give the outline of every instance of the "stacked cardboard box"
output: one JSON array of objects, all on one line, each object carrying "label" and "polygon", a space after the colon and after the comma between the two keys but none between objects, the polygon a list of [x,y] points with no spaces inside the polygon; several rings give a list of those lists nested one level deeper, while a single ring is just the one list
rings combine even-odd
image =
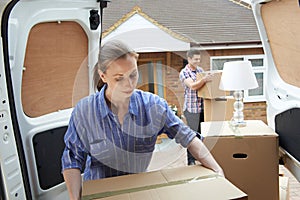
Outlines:
[{"label": "stacked cardboard box", "polygon": [[226,121],[231,120],[231,119],[233,116],[233,109],[234,111],[233,105],[235,100],[234,99],[232,96],[224,96],[226,97],[222,97],[211,99],[204,99],[204,121]]},{"label": "stacked cardboard box", "polygon": [[243,191],[247,193],[249,200],[264,200],[268,199],[277,200],[279,199],[279,160],[279,154],[278,135],[268,126],[260,120],[246,120],[246,127],[236,127],[231,125],[229,121],[221,121],[205,122],[201,123],[201,134],[205,137],[204,142],[224,171],[226,178]]},{"label": "stacked cardboard box", "polygon": [[235,199],[242,200],[247,199],[247,195],[231,183],[225,178],[219,176],[212,171],[204,167],[198,165],[196,166],[188,166],[176,168],[130,175],[109,178],[97,180],[87,181],[83,183],[83,200],[93,200],[97,199],[106,200],[152,200],[156,199],[163,200],[182,200],[186,199],[190,200],[207,199],[220,200]]},{"label": "stacked cardboard box", "polygon": [[219,71],[209,71],[211,72],[198,73],[197,75],[197,79],[199,80],[203,78],[208,73],[212,74],[212,80],[211,82],[207,82],[204,86],[197,91],[199,97],[202,97],[204,100],[204,121],[220,121],[229,120],[232,118],[233,114],[233,106],[234,100],[232,96],[228,96],[230,92],[226,92],[219,89],[219,87],[221,76],[221,72]]}]

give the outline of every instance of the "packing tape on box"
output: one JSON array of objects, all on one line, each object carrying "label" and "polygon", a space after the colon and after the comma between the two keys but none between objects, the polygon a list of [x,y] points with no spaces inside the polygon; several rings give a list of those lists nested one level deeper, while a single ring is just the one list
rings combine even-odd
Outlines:
[{"label": "packing tape on box", "polygon": [[216,174],[212,174],[210,175],[198,177],[182,180],[159,184],[146,186],[133,188],[115,191],[111,191],[98,193],[89,195],[86,195],[82,197],[82,200],[91,200],[104,198],[123,194],[136,192],[148,190],[155,189],[163,187],[177,185],[184,184],[192,182],[200,181],[206,179],[218,178],[220,176]]}]

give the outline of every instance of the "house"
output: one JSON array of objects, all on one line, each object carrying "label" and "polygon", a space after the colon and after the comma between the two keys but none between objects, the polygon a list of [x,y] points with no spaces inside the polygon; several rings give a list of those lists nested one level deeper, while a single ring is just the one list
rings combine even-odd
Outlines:
[{"label": "house", "polygon": [[139,53],[139,62],[140,78],[138,87],[144,90],[150,91],[164,97],[171,104],[175,104],[179,109],[177,114],[181,115],[181,108],[183,101],[183,89],[177,75],[186,62],[185,57],[186,51],[192,47],[201,49],[202,57],[201,66],[206,70],[222,70],[223,63],[227,61],[238,60],[250,60],[254,68],[257,79],[259,83],[259,88],[253,90],[245,91],[245,119],[254,118],[266,121],[264,90],[264,75],[266,70],[264,53],[253,14],[250,5],[239,1],[221,0],[188,0],[184,1],[172,0],[165,1],[127,0],[118,1],[111,0],[103,14],[103,42],[112,39],[117,39],[125,41]]}]

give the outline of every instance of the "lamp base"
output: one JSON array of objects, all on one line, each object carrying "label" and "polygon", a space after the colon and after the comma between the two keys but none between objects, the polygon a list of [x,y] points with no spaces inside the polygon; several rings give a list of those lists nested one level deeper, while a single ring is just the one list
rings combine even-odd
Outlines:
[{"label": "lamp base", "polygon": [[239,90],[235,91],[234,91],[233,95],[235,99],[234,106],[234,110],[233,117],[231,121],[232,126],[241,127],[246,126],[246,122],[244,120],[243,107],[244,109],[243,98],[243,91]]},{"label": "lamp base", "polygon": [[233,120],[230,121],[231,126],[238,127],[245,127],[247,125],[246,121],[243,121],[237,122]]}]

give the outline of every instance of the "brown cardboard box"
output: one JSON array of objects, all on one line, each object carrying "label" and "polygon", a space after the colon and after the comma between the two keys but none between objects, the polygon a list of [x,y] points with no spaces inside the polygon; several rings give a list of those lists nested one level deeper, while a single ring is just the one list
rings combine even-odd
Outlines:
[{"label": "brown cardboard box", "polygon": [[208,72],[198,73],[197,74],[197,80],[201,79],[208,73],[209,73],[213,74],[212,81],[208,82],[201,88],[197,91],[199,97],[202,97],[208,99],[212,99],[220,97],[226,96],[230,93],[219,89],[219,87],[221,76],[221,72],[219,71],[206,71]]},{"label": "brown cardboard box", "polygon": [[235,101],[233,97],[231,96],[226,96],[228,97],[223,97],[212,99],[204,99],[204,121],[230,121],[233,116],[233,114],[234,110],[233,105]]},{"label": "brown cardboard box", "polygon": [[83,183],[83,200],[99,199],[104,200],[152,200],[156,199],[163,200],[182,200],[187,199],[191,200],[206,199],[222,200],[229,199],[237,199],[242,200],[247,199],[247,195],[224,178],[219,176],[211,170],[198,165],[199,166],[189,166],[150,172],[116,177],[109,178],[98,180],[87,181]]},{"label": "brown cardboard box", "polygon": [[248,194],[248,199],[251,200],[279,200],[279,180],[278,175],[279,171],[278,150],[279,152],[278,139],[278,135],[269,127],[260,120],[247,120],[247,125],[244,127],[232,127],[228,121],[219,121],[205,122],[201,123],[201,134],[205,137],[204,142],[211,151],[211,152],[217,161],[223,168],[226,178],[243,191]]}]

